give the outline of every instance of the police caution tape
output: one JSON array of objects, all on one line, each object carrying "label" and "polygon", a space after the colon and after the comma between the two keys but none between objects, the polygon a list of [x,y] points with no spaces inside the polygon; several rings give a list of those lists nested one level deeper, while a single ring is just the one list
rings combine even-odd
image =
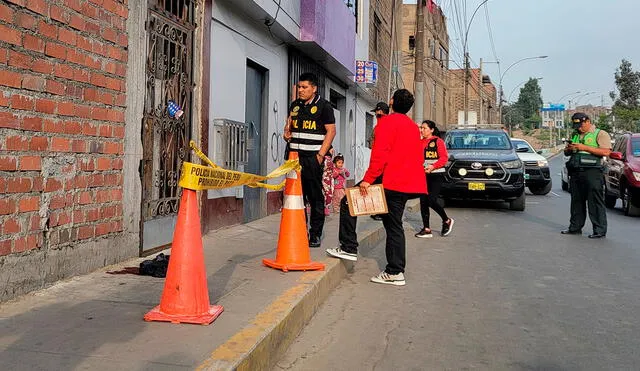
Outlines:
[{"label": "police caution tape", "polygon": [[250,187],[259,187],[274,190],[278,190],[284,187],[285,182],[273,185],[264,183],[261,183],[267,180],[280,177],[293,170],[299,170],[300,166],[298,160],[289,160],[266,176],[262,176],[225,169],[218,167],[203,166],[187,162],[183,162],[179,186],[181,187],[193,190],[199,190],[220,189],[246,185]]},{"label": "police caution tape", "polygon": [[270,179],[281,177],[293,170],[299,171],[301,167],[298,160],[289,160],[265,176],[258,175],[223,169],[214,163],[198,148],[193,140],[189,143],[191,148],[197,156],[210,166],[204,166],[187,162],[183,162],[179,184],[180,187],[195,190],[221,189],[245,185],[252,187],[266,188],[272,190],[279,190],[284,187],[286,180],[278,184],[268,184],[263,182]]}]

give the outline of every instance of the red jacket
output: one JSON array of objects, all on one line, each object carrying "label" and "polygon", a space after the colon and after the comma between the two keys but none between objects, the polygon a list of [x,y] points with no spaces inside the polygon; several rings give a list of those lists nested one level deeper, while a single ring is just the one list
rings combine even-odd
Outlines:
[{"label": "red jacket", "polygon": [[424,159],[423,144],[418,126],[407,116],[403,114],[394,113],[381,118],[374,129],[374,141],[369,166],[362,180],[371,184],[378,176],[383,175],[383,188],[405,193],[427,193],[426,179],[423,165]]}]

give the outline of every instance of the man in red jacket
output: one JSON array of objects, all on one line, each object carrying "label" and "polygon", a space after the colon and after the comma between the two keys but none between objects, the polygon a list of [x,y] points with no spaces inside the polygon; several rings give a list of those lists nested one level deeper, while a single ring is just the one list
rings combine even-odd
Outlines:
[{"label": "man in red jacket", "polygon": [[[383,222],[386,232],[386,255],[388,263],[384,271],[371,279],[372,282],[401,286],[405,285],[404,270],[406,262],[405,239],[402,218],[406,202],[410,199],[426,193],[426,179],[424,175],[423,160],[423,148],[419,128],[406,114],[411,108],[414,102],[414,96],[406,88],[395,91],[390,103],[394,113],[379,120],[374,130],[375,139],[372,150],[369,166],[363,178],[359,185],[361,193],[366,194],[369,186],[381,174],[389,213],[383,215]],[[353,261],[357,260],[357,246],[342,246],[327,250],[328,254],[335,257]]]}]

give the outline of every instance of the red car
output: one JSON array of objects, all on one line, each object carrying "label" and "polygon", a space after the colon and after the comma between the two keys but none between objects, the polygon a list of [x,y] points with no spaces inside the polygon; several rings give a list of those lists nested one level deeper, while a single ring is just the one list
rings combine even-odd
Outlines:
[{"label": "red car", "polygon": [[622,207],[625,215],[636,216],[640,215],[640,133],[624,134],[618,137],[610,155],[606,161],[605,172],[605,203],[607,207],[614,208],[618,198],[622,199]]}]

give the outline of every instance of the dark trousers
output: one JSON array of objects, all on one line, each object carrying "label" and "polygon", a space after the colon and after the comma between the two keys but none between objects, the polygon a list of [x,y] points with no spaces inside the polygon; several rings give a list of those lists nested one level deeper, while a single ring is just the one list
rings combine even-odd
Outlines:
[{"label": "dark trousers", "polygon": [[319,164],[316,156],[300,156],[301,172],[301,176],[303,195],[304,200],[309,203],[310,207],[309,233],[310,237],[321,237],[325,220],[324,207],[324,197],[322,189],[322,181],[323,165]]},{"label": "dark trousers", "polygon": [[428,194],[422,194],[420,197],[420,209],[424,229],[430,229],[430,208],[434,210],[442,219],[443,223],[449,219],[444,209],[437,201],[439,195],[441,190],[444,179],[444,175],[441,173],[434,173],[430,174],[426,174],[427,186]]},{"label": "dark trousers", "polygon": [[389,190],[385,190],[385,196],[389,213],[382,215],[382,220],[386,233],[386,251],[387,265],[384,271],[390,274],[404,273],[406,262],[406,245],[402,219],[406,203],[411,198],[415,195]]},{"label": "dark trousers", "polygon": [[[350,215],[347,201],[347,197],[343,197],[340,203],[339,233],[339,243],[342,250],[346,252],[356,254],[359,245],[358,243],[356,230],[357,220],[358,218]],[[373,184],[382,184],[382,176],[380,176],[374,180]],[[357,186],[361,185],[359,181],[356,185]]]},{"label": "dark trousers", "polygon": [[593,227],[593,233],[606,234],[607,230],[606,210],[604,201],[603,178],[603,170],[596,168],[572,172],[570,180],[571,194],[571,213],[569,229],[573,231],[581,230],[585,224],[587,211],[588,208],[589,217]]}]

